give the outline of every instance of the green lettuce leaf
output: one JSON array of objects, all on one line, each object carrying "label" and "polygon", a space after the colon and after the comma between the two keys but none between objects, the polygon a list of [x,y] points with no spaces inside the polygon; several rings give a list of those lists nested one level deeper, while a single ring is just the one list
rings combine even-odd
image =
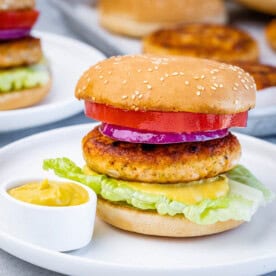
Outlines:
[{"label": "green lettuce leaf", "polygon": [[28,66],[17,67],[8,69],[4,69],[0,70],[0,93],[6,93],[23,90],[29,88],[45,85],[49,81],[50,77],[50,73],[49,73],[47,61],[44,58],[40,63]]},{"label": "green lettuce leaf", "polygon": [[226,221],[230,219],[249,221],[259,206],[265,203],[269,199],[273,197],[272,193],[261,184],[253,175],[246,170],[246,176],[242,177],[242,181],[238,181],[238,176],[243,168],[238,166],[227,174],[229,178],[230,191],[228,195],[214,200],[203,200],[197,204],[193,205],[187,205],[183,203],[171,200],[165,196],[147,193],[142,192],[127,185],[128,181],[123,181],[110,178],[104,175],[100,175],[96,173],[91,175],[84,174],[84,172],[70,160],[66,158],[58,158],[56,159],[49,159],[44,161],[43,168],[47,170],[53,170],[58,176],[79,182],[93,189],[100,196],[110,201],[124,202],[130,205],[143,210],[155,210],[160,214],[173,216],[178,214],[182,214],[189,220],[198,224],[212,224],[221,221]]},{"label": "green lettuce leaf", "polygon": [[263,185],[262,184],[248,169],[241,165],[237,165],[234,169],[231,170],[226,174],[228,178],[235,181],[249,186],[256,189],[260,190],[263,194],[266,201],[267,202],[269,202],[274,199],[274,194]]}]

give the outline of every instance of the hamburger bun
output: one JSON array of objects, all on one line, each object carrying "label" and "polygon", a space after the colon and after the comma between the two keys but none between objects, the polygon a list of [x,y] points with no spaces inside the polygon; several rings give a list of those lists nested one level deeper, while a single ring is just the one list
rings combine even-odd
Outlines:
[{"label": "hamburger bun", "polygon": [[119,0],[115,1],[105,0],[99,0],[100,24],[107,29],[113,32],[128,36],[141,37],[163,27],[171,26],[178,23],[197,22],[225,23],[226,19],[225,9],[223,1],[219,0],[169,0],[155,0],[151,1],[147,0]]},{"label": "hamburger bun", "polygon": [[50,90],[52,81],[50,80],[48,83],[43,86],[37,87],[32,88],[20,91],[17,91],[8,93],[0,94],[0,110],[9,110],[27,107],[38,103],[44,99],[48,94]]},{"label": "hamburger bun", "polygon": [[246,6],[257,11],[266,13],[274,15],[276,15],[276,0],[237,0],[237,1]]},{"label": "hamburger bun", "polygon": [[243,223],[243,221],[230,220],[209,225],[201,225],[191,222],[181,215],[173,216],[160,215],[155,212],[139,210],[130,206],[117,203],[113,203],[98,197],[97,206],[97,214],[102,220],[111,225],[124,230],[141,234],[157,236],[172,237],[192,237],[210,235],[226,231],[237,227]]},{"label": "hamburger bun", "polygon": [[187,24],[185,25],[159,30],[145,37],[143,41],[143,49],[144,53],[155,54],[188,56],[211,59],[227,62],[242,61],[257,61],[259,57],[259,50],[256,41],[248,34],[246,32],[234,27],[212,24]]},{"label": "hamburger bun", "polygon": [[210,60],[187,57],[163,57],[147,55],[135,55],[110,58],[101,62],[87,70],[78,82],[75,93],[77,98],[93,102],[127,110],[143,110],[173,112],[209,113],[214,114],[233,114],[246,111],[255,106],[256,89],[254,79],[242,69],[238,67]]},{"label": "hamburger bun", "polygon": [[[267,40],[272,49],[274,49],[276,52],[276,19],[275,19],[269,24],[268,24],[265,31]],[[276,3],[275,4],[276,6]]]}]

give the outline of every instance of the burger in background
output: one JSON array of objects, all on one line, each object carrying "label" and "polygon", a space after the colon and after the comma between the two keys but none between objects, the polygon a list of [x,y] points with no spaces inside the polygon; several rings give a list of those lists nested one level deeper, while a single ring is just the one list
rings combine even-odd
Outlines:
[{"label": "burger in background", "polygon": [[226,20],[226,13],[224,3],[222,0],[174,0],[155,0],[151,1],[147,0],[118,0],[114,1],[110,0],[100,0],[99,4],[100,24],[105,28],[112,32],[128,36],[137,37],[141,37],[159,29],[181,23],[199,22],[220,23],[224,23]]},{"label": "burger in background", "polygon": [[76,88],[76,97],[85,100],[85,110],[87,116],[102,122],[83,138],[82,148],[86,166],[82,169],[66,158],[49,159],[44,161],[44,168],[53,170],[59,176],[77,181],[92,188],[98,195],[97,213],[99,217],[109,224],[124,230],[149,235],[172,237],[185,237],[209,235],[235,228],[245,221],[249,221],[259,207],[272,199],[273,195],[244,167],[238,164],[241,153],[241,147],[237,138],[228,129],[232,127],[245,127],[247,122],[247,112],[255,106],[256,88],[251,76],[238,67],[204,59],[139,55],[110,58],[97,64],[84,73]]},{"label": "burger in background", "polygon": [[246,62],[236,62],[235,65],[238,66],[243,69],[247,72],[254,78],[257,88],[258,91],[266,88],[276,86],[276,67],[271,65],[258,63]]},{"label": "burger in background", "polygon": [[[275,19],[271,21],[267,26],[265,31],[267,40],[269,44],[274,51],[276,51],[276,19]],[[276,3],[275,4],[276,6]]]},{"label": "burger in background", "polygon": [[50,76],[47,64],[42,52],[40,39],[32,37],[30,33],[40,13],[35,9],[35,0],[30,0],[16,1],[0,0],[0,89],[0,110],[7,110],[20,108],[32,105],[41,101],[49,92],[51,84]]},{"label": "burger in background", "polygon": [[276,0],[236,0],[236,2],[238,2],[242,4],[247,7],[257,11],[273,15],[276,15]]},{"label": "burger in background", "polygon": [[143,39],[143,52],[148,54],[171,55],[188,56],[211,59],[230,63],[239,61],[256,62],[259,58],[259,50],[257,42],[246,32],[235,27],[215,24],[206,24],[186,24],[159,30],[150,34]]}]

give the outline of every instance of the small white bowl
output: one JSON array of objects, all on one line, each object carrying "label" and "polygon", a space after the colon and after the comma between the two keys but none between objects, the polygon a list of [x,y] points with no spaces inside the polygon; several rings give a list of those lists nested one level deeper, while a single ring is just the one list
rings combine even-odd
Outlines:
[{"label": "small white bowl", "polygon": [[96,209],[97,198],[95,193],[89,188],[79,184],[75,183],[85,189],[89,195],[89,201],[81,205],[65,207],[52,207],[36,205],[20,201],[9,195],[7,191],[12,188],[20,186],[33,181],[41,181],[41,178],[26,178],[22,179],[14,179],[6,182],[0,186],[0,229],[8,233],[17,238],[48,249],[63,252],[78,249],[87,245],[91,240],[93,233]]}]

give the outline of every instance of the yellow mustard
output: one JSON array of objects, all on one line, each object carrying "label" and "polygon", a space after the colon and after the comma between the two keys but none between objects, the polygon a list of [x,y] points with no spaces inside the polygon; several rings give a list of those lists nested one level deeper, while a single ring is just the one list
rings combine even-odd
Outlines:
[{"label": "yellow mustard", "polygon": [[197,203],[203,200],[208,199],[212,200],[223,196],[227,195],[229,191],[229,186],[227,178],[223,176],[212,179],[214,181],[203,180],[196,184],[171,184],[167,185],[161,184],[148,184],[132,183],[128,183],[128,186],[138,190],[142,192],[147,193],[159,195],[164,195],[169,199],[181,202],[192,205]]},{"label": "yellow mustard", "polygon": [[50,181],[46,179],[40,182],[32,182],[9,190],[8,192],[10,195],[18,200],[29,203],[38,205],[59,207],[72,206],[83,204],[89,201],[89,195],[87,191],[79,185],[72,183],[66,183],[54,181]]}]

